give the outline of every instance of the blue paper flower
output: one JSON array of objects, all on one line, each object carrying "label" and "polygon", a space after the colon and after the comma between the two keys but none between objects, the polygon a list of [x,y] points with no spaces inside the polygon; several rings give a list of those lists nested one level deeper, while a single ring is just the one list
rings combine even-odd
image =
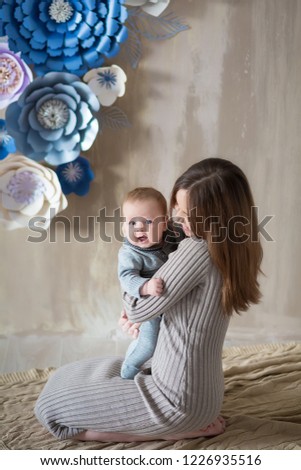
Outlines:
[{"label": "blue paper flower", "polygon": [[119,44],[127,40],[127,30],[123,23],[127,17],[127,11],[123,4],[124,0],[2,0],[0,10],[0,35],[8,35],[10,49],[17,52],[21,51],[21,57],[29,64],[33,64],[36,72],[39,75],[52,71],[70,72],[81,76],[92,68],[98,67],[103,64],[105,58],[114,57],[119,51]]},{"label": "blue paper flower", "polygon": [[99,127],[97,119],[93,117],[92,111],[98,111],[100,105],[97,98],[90,88],[75,75],[56,72],[51,72],[42,77],[36,78],[24,91],[18,101],[9,105],[6,111],[6,125],[9,133],[15,140],[17,149],[26,156],[37,161],[44,159],[53,166],[72,161],[78,157],[81,150],[88,150],[95,140]]},{"label": "blue paper flower", "polygon": [[6,128],[6,124],[4,120],[0,118],[0,160],[3,160],[8,154],[16,152],[16,148],[14,140],[8,133]]},{"label": "blue paper flower", "polygon": [[63,193],[67,195],[73,192],[79,196],[83,196],[87,194],[89,190],[90,186],[90,182],[94,179],[94,175],[88,160],[82,157],[78,157],[77,159],[72,162],[65,164],[59,165],[56,170],[57,175],[61,185]]}]

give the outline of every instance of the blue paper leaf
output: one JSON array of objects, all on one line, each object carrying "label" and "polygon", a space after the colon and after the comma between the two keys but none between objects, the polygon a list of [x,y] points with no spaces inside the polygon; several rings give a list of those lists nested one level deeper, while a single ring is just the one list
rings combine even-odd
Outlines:
[{"label": "blue paper leaf", "polygon": [[129,63],[132,68],[135,69],[137,68],[141,58],[142,54],[142,44],[140,39],[138,35],[135,31],[128,29],[128,37],[127,41],[123,45],[121,51],[120,58],[124,60]]},{"label": "blue paper leaf", "polygon": [[140,11],[140,7],[131,7],[127,9],[128,17],[129,20],[132,17],[137,16],[137,15]]},{"label": "blue paper leaf", "polygon": [[121,109],[116,106],[113,106],[106,109],[105,110],[103,106],[99,114],[100,132],[105,128],[118,129],[131,127],[131,124],[128,119],[125,113]]},{"label": "blue paper leaf", "polygon": [[177,16],[172,12],[167,13],[158,17],[152,16],[144,12],[140,8],[136,8],[131,12],[131,16],[128,21],[129,28],[140,34],[147,39],[152,41],[157,40],[163,40],[168,39],[173,37],[180,32],[189,29],[189,26],[186,24]]}]

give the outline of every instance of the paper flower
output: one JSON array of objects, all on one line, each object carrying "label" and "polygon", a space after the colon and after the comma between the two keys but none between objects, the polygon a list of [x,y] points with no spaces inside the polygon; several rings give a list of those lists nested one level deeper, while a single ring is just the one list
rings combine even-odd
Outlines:
[{"label": "paper flower", "polygon": [[120,48],[119,44],[127,40],[127,30],[123,23],[127,17],[127,11],[123,5],[123,0],[46,0],[42,1],[30,0],[3,0],[0,9],[0,17],[2,21],[2,29],[0,23],[0,34],[8,36],[10,49],[14,51],[21,51],[22,58],[29,64],[33,64],[36,72],[39,75],[52,71],[70,72],[81,76],[90,69],[102,65],[105,58],[110,58],[116,55]]},{"label": "paper flower", "polygon": [[166,9],[169,4],[170,0],[125,0],[124,4],[131,6],[137,7],[141,7],[143,11],[144,11],[149,14],[154,16],[158,16]]},{"label": "paper flower", "polygon": [[127,77],[123,70],[117,65],[111,65],[113,66],[99,68],[91,70],[82,78],[88,84],[91,89],[97,96],[101,105],[106,106],[111,106],[115,102],[117,98],[123,96],[125,93],[125,85]]},{"label": "paper flower", "polygon": [[19,54],[16,54],[9,50],[8,45],[2,42],[0,44],[0,109],[6,108],[11,103],[17,100],[23,91],[32,80],[32,72],[19,56]]},{"label": "paper flower", "polygon": [[55,172],[22,155],[10,155],[0,163],[0,222],[9,230],[26,227],[31,219],[36,216],[43,217],[47,220],[41,225],[46,229],[50,224],[52,217],[67,207],[67,201],[62,192],[58,178]]},{"label": "paper flower", "polygon": [[0,118],[0,160],[4,159],[8,154],[16,152],[16,148],[14,140],[8,133],[6,128],[6,124],[4,120]]},{"label": "paper flower", "polygon": [[88,160],[82,157],[78,157],[77,159],[72,162],[60,165],[56,168],[56,172],[58,176],[63,192],[67,195],[73,192],[78,195],[82,196],[86,195],[89,191],[90,187],[90,182],[94,179],[94,175]]},{"label": "paper flower", "polygon": [[97,119],[93,117],[92,111],[98,111],[99,107],[98,99],[86,84],[75,75],[59,72],[51,72],[42,77],[36,78],[25,90],[17,102],[10,105],[6,111],[6,123],[9,134],[13,136],[18,150],[28,157],[38,161],[44,159],[52,165],[57,165],[71,161],[77,158],[82,150],[88,150],[95,140],[99,127]]}]

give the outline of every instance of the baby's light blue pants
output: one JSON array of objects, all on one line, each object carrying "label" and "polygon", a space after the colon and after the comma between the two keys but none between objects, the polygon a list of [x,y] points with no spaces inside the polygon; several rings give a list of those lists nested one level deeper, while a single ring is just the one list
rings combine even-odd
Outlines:
[{"label": "baby's light blue pants", "polygon": [[140,370],[142,365],[153,356],[156,346],[160,326],[161,316],[158,317],[141,324],[138,338],[131,343],[127,351],[121,370],[121,377],[125,379],[133,379]]}]

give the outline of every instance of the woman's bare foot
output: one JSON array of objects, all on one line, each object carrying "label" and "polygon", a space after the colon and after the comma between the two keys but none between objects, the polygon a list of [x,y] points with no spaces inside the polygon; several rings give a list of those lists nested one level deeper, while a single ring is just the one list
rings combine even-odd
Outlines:
[{"label": "woman's bare foot", "polygon": [[225,430],[226,425],[223,416],[219,416],[215,421],[205,428],[198,430],[185,433],[173,434],[162,437],[150,436],[135,435],[131,434],[115,433],[103,433],[95,431],[85,431],[81,433],[74,437],[74,439],[82,441],[116,442],[139,442],[155,440],[176,440],[193,438],[202,437],[208,437],[217,435],[222,434]]},{"label": "woman's bare foot", "polygon": [[205,428],[185,433],[173,434],[165,437],[166,440],[176,440],[192,438],[203,437],[208,437],[217,435],[221,434],[225,431],[226,425],[224,418],[222,416],[218,416],[214,422],[209,425]]}]

